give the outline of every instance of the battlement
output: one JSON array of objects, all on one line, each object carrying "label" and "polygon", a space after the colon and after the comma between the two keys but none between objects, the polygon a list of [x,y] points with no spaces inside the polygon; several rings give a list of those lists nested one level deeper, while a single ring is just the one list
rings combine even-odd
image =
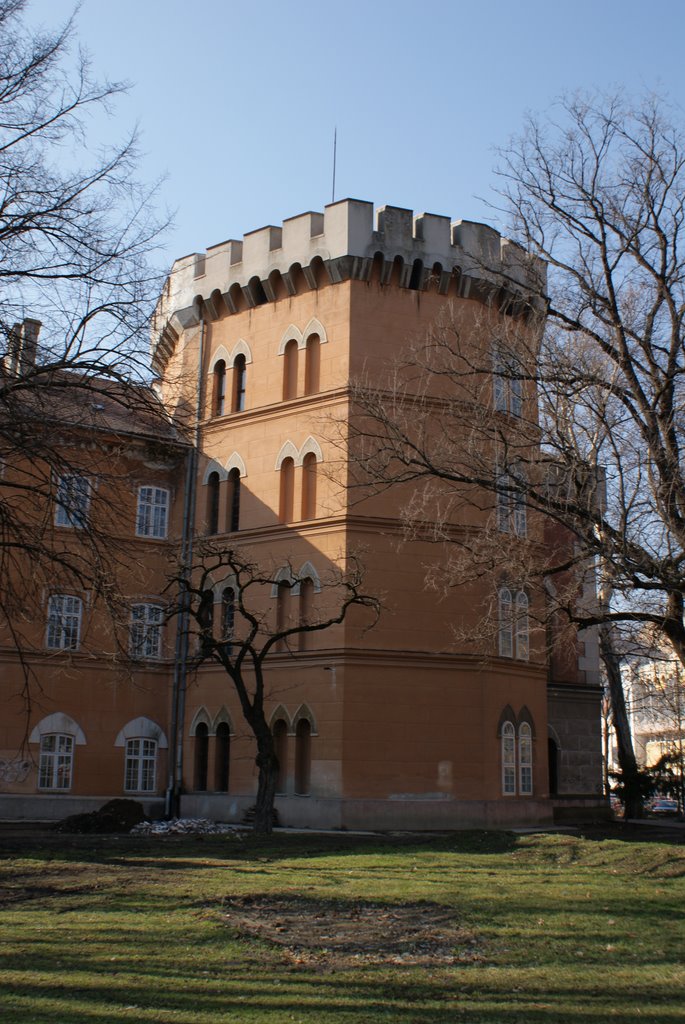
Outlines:
[{"label": "battlement", "polygon": [[240,240],[231,239],[175,261],[157,308],[155,349],[160,327],[176,320],[175,333],[198,322],[201,307],[212,318],[222,309],[230,313],[277,299],[282,294],[296,294],[301,279],[309,289],[351,278],[370,280],[373,266],[380,267],[379,280],[386,285],[392,279],[401,287],[423,290],[431,279],[446,294],[451,279],[460,278],[459,294],[468,295],[474,284],[520,296],[540,296],[544,291],[544,265],[488,225],[427,213],[416,215],[410,210],[389,205],[375,210],[368,201],[346,199],[327,205],[323,213],[310,211],[285,220],[281,226],[268,225],[248,233]]}]

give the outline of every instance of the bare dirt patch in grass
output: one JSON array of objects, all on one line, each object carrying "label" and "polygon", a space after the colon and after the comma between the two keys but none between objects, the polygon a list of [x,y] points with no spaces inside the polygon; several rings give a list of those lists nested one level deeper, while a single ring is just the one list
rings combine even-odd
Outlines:
[{"label": "bare dirt patch in grass", "polygon": [[280,948],[291,962],[299,964],[315,964],[331,968],[353,966],[360,963],[416,965],[433,965],[483,961],[484,955],[474,932],[459,926],[453,909],[423,901],[396,905],[370,901],[323,899],[284,896],[256,897],[227,898],[221,905],[221,918],[239,935],[260,939]]}]

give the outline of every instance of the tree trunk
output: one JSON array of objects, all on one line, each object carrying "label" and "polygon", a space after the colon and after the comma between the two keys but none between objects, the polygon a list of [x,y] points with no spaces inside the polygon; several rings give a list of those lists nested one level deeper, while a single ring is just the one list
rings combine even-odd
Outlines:
[{"label": "tree trunk", "polygon": [[625,818],[641,817],[643,812],[639,770],[635,756],[626,705],[619,660],[613,646],[611,625],[605,623],[599,627],[600,653],[606,670],[614,729],[616,735],[619,767],[621,772],[624,789]]},{"label": "tree trunk", "polygon": [[279,763],[275,753],[272,733],[265,721],[262,728],[255,730],[258,750],[256,761],[259,773],[258,778],[258,788],[254,821],[254,832],[261,834],[271,834],[273,826],[273,820],[274,802],[279,771]]}]

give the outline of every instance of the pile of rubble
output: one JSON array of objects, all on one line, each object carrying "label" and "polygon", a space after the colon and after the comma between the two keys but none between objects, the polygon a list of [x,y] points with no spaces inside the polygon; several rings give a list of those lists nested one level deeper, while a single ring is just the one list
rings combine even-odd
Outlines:
[{"label": "pile of rubble", "polygon": [[165,821],[141,822],[131,829],[131,835],[152,836],[185,835],[218,835],[237,834],[236,826],[227,824],[214,822],[203,818],[182,818]]}]

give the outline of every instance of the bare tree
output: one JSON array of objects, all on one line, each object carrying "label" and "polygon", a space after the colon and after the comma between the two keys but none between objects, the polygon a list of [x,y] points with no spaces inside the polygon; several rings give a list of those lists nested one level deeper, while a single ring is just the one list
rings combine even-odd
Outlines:
[{"label": "bare tree", "polygon": [[[405,507],[411,530],[430,522],[435,538],[449,543],[451,555],[440,575],[447,586],[499,568],[539,586],[547,620],[565,621],[576,628],[602,625],[603,652],[610,652],[611,628],[618,624],[653,624],[685,664],[685,468],[682,455],[685,403],[683,315],[685,311],[685,142],[666,105],[651,97],[631,108],[622,98],[573,97],[559,104],[559,120],[529,120],[523,133],[501,153],[500,194],[510,221],[509,235],[529,254],[529,283],[537,272],[540,287],[523,288],[500,267],[483,266],[495,282],[477,323],[457,307],[446,312],[429,336],[410,345],[392,379],[380,387],[361,381],[355,395],[367,419],[356,441],[366,481],[381,486],[412,483],[414,490]],[[590,568],[597,578],[598,600],[589,601],[584,581]],[[627,771],[634,758],[629,732],[625,737]],[[436,528],[430,504],[442,510]]]},{"label": "bare tree", "polygon": [[[108,107],[125,88],[121,83],[94,81],[85,55],[75,49],[73,21],[53,33],[29,32],[22,21],[25,0],[0,0],[0,469],[0,624],[20,647],[21,616],[27,617],[43,580],[60,574],[74,585],[87,585],[104,595],[112,592],[110,517],[83,514],[86,506],[93,512],[99,495],[84,490],[94,464],[101,479],[112,475],[118,436],[148,435],[149,439],[170,438],[166,415],[148,387],[147,352],[149,320],[159,280],[148,264],[162,228],[152,212],[153,189],[143,188],[135,181],[136,141],[134,134],[117,147],[96,150],[88,136],[87,121],[91,110]],[[65,517],[78,516],[80,547],[54,533],[55,509],[66,504]]]},{"label": "bare tree", "polygon": [[[353,559],[348,571],[331,570],[327,578],[320,580],[321,590],[315,603],[294,621],[281,610],[273,614],[273,598],[300,588],[305,583],[292,568],[269,571],[258,564],[245,549],[224,547],[218,543],[204,542],[196,551],[191,579],[183,570],[172,580],[172,586],[182,590],[181,600],[194,624],[191,642],[196,644],[196,654],[188,659],[196,667],[207,662],[216,662],[223,668],[239,701],[243,716],[255,739],[258,780],[254,828],[259,833],[271,833],[274,803],[279,767],[273,736],[266,716],[265,703],[271,696],[268,681],[269,655],[277,651],[294,650],[292,645],[304,635],[323,631],[343,622],[352,608],[368,609],[373,617],[367,628],[374,626],[380,613],[380,601],[362,592],[362,567]],[[220,615],[215,616],[214,608],[220,609]]]}]

